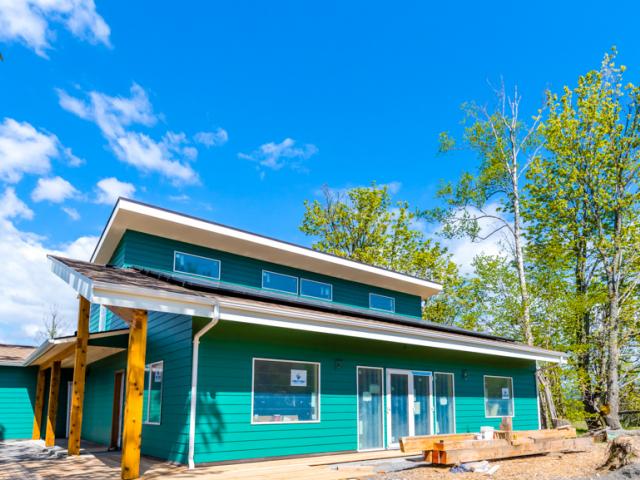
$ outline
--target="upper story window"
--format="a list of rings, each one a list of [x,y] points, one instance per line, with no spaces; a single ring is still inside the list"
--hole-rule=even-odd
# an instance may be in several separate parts
[[[330,284],[301,278],[300,283],[300,296],[315,298],[332,301],[332,285]]]
[[[199,256],[176,251],[174,253],[174,271],[203,277],[218,280],[220,279],[221,263],[219,260]]]
[[[386,311],[391,312],[395,312],[395,298],[378,294],[370,293],[369,296],[369,307],[372,309]]]
[[[297,294],[298,292],[298,278],[296,277],[284,274],[263,270],[262,273],[262,288],[288,293]]]

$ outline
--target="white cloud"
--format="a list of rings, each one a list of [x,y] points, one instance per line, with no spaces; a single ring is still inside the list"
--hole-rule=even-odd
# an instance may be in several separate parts
[[[8,186],[0,199],[0,220],[5,219],[14,219],[21,218],[29,220],[33,218],[34,213],[23,201],[18,198],[13,188],[9,187]]]
[[[194,135],[194,140],[199,143],[207,147],[211,147],[224,145],[228,140],[228,135],[227,131],[219,127],[217,130],[210,132],[199,132]]]
[[[100,129],[117,158],[145,173],[152,172],[158,173],[168,178],[175,184],[193,184],[199,181],[198,176],[189,163],[197,157],[198,150],[193,147],[185,134],[168,131],[159,141],[144,133],[133,130],[134,125],[149,127],[157,123],[158,117],[154,112],[148,97],[143,88],[134,83],[131,88],[129,97],[111,96],[98,92],[88,92],[86,101],[75,97],[62,90],[57,90],[61,107],[83,119],[94,122]]]
[[[57,177],[47,178],[42,178],[38,179],[37,185],[30,196],[34,202],[49,201],[53,203],[61,203],[70,198],[72,198],[78,194],[78,192],[72,184],[58,175]]]
[[[62,209],[72,220],[76,221],[80,219],[80,215],[78,211],[74,208],[70,207],[63,207]]]
[[[110,177],[100,180],[97,184],[97,191],[98,189],[96,200],[97,203],[112,205],[116,202],[119,197],[133,198],[136,190],[135,186],[130,183],[120,181],[114,177]]]
[[[20,122],[6,117],[0,125],[0,180],[9,183],[18,183],[25,174],[36,174],[40,175],[48,173],[51,167],[51,161],[56,158],[67,159],[71,164],[82,161],[73,155],[70,149],[63,146],[55,135],[40,131],[27,122]]]
[[[95,4],[93,0],[0,0],[0,40],[7,41],[18,41],[33,49],[39,56],[46,57],[46,50],[51,48],[50,42],[55,36],[50,24],[60,23],[76,37],[94,44],[101,43],[109,47],[110,28],[101,16],[97,13]]]
[[[239,158],[251,161],[258,163],[260,171],[263,173],[262,167],[273,170],[279,170],[286,166],[290,167],[297,170],[303,170],[302,163],[318,152],[318,148],[312,144],[307,144],[300,146],[296,146],[296,141],[290,138],[286,138],[280,143],[271,142],[264,144],[249,154],[241,153],[237,154]]]
[[[77,309],[76,293],[66,284],[50,272],[46,257],[48,253],[87,260],[97,242],[97,237],[83,236],[67,244],[52,248],[47,243],[47,239],[33,233],[20,230],[13,221],[19,217],[30,218],[34,215],[17,196],[12,188],[8,188],[0,196],[0,262],[3,266],[3,274],[0,278],[0,343],[18,343],[31,344],[35,343],[34,334],[41,328],[43,317],[48,314],[52,306],[56,305],[61,316],[72,325],[75,320]]]

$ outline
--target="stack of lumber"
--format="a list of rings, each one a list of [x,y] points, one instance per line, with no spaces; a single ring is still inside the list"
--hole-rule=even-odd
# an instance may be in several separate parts
[[[544,454],[555,452],[575,452],[588,450],[593,441],[591,437],[577,438],[575,428],[562,428],[558,429],[522,431],[502,430],[495,431],[493,440],[477,440],[475,434],[432,435],[428,436],[408,437],[401,438],[401,449],[406,452],[423,451],[425,456],[425,460],[438,465],[448,465],[487,460],[501,459],[522,456]]]

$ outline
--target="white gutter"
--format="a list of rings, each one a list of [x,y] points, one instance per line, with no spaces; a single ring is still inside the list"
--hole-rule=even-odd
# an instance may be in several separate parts
[[[210,321],[201,329],[196,333],[193,340],[192,357],[192,370],[191,387],[190,410],[189,439],[188,462],[188,469],[195,469],[194,457],[195,447],[196,414],[197,402],[198,363],[199,353],[199,344],[201,337],[217,324],[220,318],[220,306],[217,300],[212,299],[213,305],[213,315]]]

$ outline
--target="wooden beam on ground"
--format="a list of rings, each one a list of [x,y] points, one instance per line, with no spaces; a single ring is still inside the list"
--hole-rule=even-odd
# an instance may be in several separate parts
[[[131,317],[132,321],[129,324],[129,337],[127,361],[125,405],[123,428],[123,434],[121,468],[121,479],[128,480],[138,478],[140,471],[140,455],[143,414],[143,402],[146,346],[147,324],[147,312],[143,310],[133,310]]]
[[[73,388],[71,402],[71,409],[69,425],[68,455],[79,455],[82,425],[86,369],[86,359],[88,347],[90,303],[85,297],[80,297],[79,306],[77,332],[75,347],[75,351],[73,377]]]
[[[41,436],[41,425],[43,412],[45,391],[46,373],[45,369],[40,368],[37,375],[37,380],[35,401],[34,416],[32,435],[32,440],[40,440]]]
[[[45,441],[45,445],[48,447],[54,446],[55,442],[55,433],[56,419],[58,407],[61,363],[60,361],[55,361],[51,367],[51,375],[49,389],[48,408]]]
[[[475,439],[475,434],[444,434],[440,435],[430,435],[407,437],[402,437],[400,440],[401,452],[413,452],[433,450],[433,444],[443,441],[455,440],[459,441],[466,440],[471,440]]]

